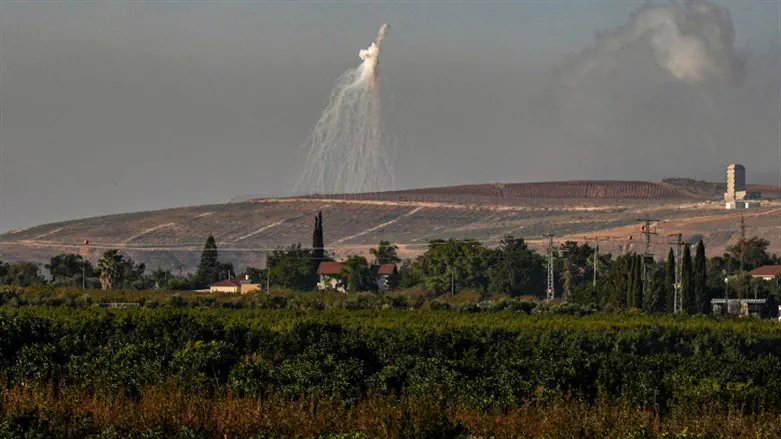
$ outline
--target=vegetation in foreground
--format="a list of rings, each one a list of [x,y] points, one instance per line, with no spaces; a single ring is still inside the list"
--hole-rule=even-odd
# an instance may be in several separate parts
[[[781,328],[773,321],[744,319],[678,318],[630,313],[575,317],[550,312],[532,315],[522,312],[477,313],[413,310],[324,310],[130,309],[122,310],[0,306],[0,371],[2,386],[0,433],[12,437],[79,437],[101,434],[105,437],[177,436],[184,437],[245,437],[275,433],[297,436],[358,433],[371,437],[501,437],[534,436],[561,437],[659,437],[664,433],[698,435],[705,437],[778,437],[781,417]]]

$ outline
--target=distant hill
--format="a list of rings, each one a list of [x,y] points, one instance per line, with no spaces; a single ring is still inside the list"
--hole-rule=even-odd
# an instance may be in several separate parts
[[[382,238],[400,244],[403,255],[413,256],[425,249],[427,240],[439,238],[474,238],[493,245],[506,234],[525,237],[535,246],[543,233],[554,233],[562,239],[580,239],[597,235],[611,238],[600,245],[606,251],[623,251],[634,242],[627,237],[638,234],[636,218],[651,217],[661,220],[655,246],[666,253],[665,234],[681,232],[688,236],[702,235],[711,254],[720,253],[735,238],[740,216],[744,213],[750,234],[764,236],[772,241],[772,251],[781,252],[781,231],[778,220],[781,215],[781,191],[778,187],[762,187],[763,196],[770,199],[759,209],[747,211],[726,211],[720,201],[725,185],[685,179],[668,179],[661,182],[609,181],[583,181],[468,185],[361,194],[252,199],[220,205],[209,205],[94,217],[37,226],[0,234],[0,260],[26,259],[43,262],[58,252],[78,252],[84,240],[90,240],[90,258],[94,261],[107,249],[120,248],[135,259],[146,261],[150,268],[162,267],[174,270],[191,271],[197,263],[205,239],[211,233],[215,236],[223,259],[232,261],[241,268],[247,265],[262,266],[267,252],[274,248],[299,242],[309,246],[316,212],[323,210],[326,246],[338,257],[350,253],[364,254]]]

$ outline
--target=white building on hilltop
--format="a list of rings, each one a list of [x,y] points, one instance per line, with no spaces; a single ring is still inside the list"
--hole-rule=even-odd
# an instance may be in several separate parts
[[[759,207],[759,203],[760,193],[756,192],[746,192],[746,173],[744,165],[732,163],[727,168],[727,183],[726,181],[727,190],[724,194],[725,205],[726,209],[745,209]]]

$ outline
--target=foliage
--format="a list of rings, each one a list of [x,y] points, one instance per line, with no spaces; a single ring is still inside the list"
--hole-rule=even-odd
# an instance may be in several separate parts
[[[296,290],[307,291],[314,289],[318,279],[312,269],[312,250],[301,248],[301,244],[296,244],[285,248],[280,248],[275,250],[268,256],[267,263],[270,280],[272,285]]]
[[[388,241],[381,240],[378,247],[370,249],[370,253],[374,258],[374,264],[396,264],[401,262],[401,259],[397,256],[398,246],[392,244]]]
[[[736,244],[727,247],[727,251],[735,260],[740,261],[742,256],[744,263],[743,269],[747,270],[751,270],[760,266],[774,263],[776,258],[767,253],[767,248],[770,243],[767,239],[756,237],[750,238],[740,238]]]
[[[204,247],[196,274],[196,288],[207,288],[214,283],[220,278],[220,271],[217,246],[214,237],[210,234],[205,242]]]
[[[364,291],[376,290],[377,286],[372,272],[366,259],[360,256],[352,255],[345,261],[344,266],[340,274],[347,291],[353,293]]]
[[[460,290],[464,288],[474,288],[485,290],[488,283],[487,268],[490,264],[492,253],[475,240],[451,240],[436,240],[430,241],[428,250],[416,260],[414,267],[417,277],[422,280],[425,287],[435,295],[441,294],[452,290]]]
[[[694,261],[693,274],[693,310],[697,313],[702,313],[704,314],[709,312],[710,296],[707,284],[707,263],[705,253],[705,249],[703,241],[699,241],[696,249],[696,253]]]
[[[488,288],[489,292],[519,296],[525,294],[534,294],[545,289],[545,274],[544,259],[529,248],[522,238],[517,238],[508,235],[504,237],[497,248],[493,251],[492,262],[488,270]]]
[[[0,260],[0,284],[5,285],[28,286],[46,283],[41,274],[39,265],[35,263],[26,261],[19,261],[11,263],[3,263]]]

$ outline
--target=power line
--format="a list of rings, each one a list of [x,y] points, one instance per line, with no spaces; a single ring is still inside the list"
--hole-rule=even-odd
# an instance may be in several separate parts
[[[642,269],[642,282],[643,287],[642,292],[644,301],[647,298],[650,290],[650,278],[651,264],[654,260],[654,254],[650,251],[651,245],[651,235],[656,235],[657,233],[651,231],[651,224],[659,220],[648,218],[636,219],[643,222],[642,230],[645,238],[645,247],[642,262],[643,260]]]

